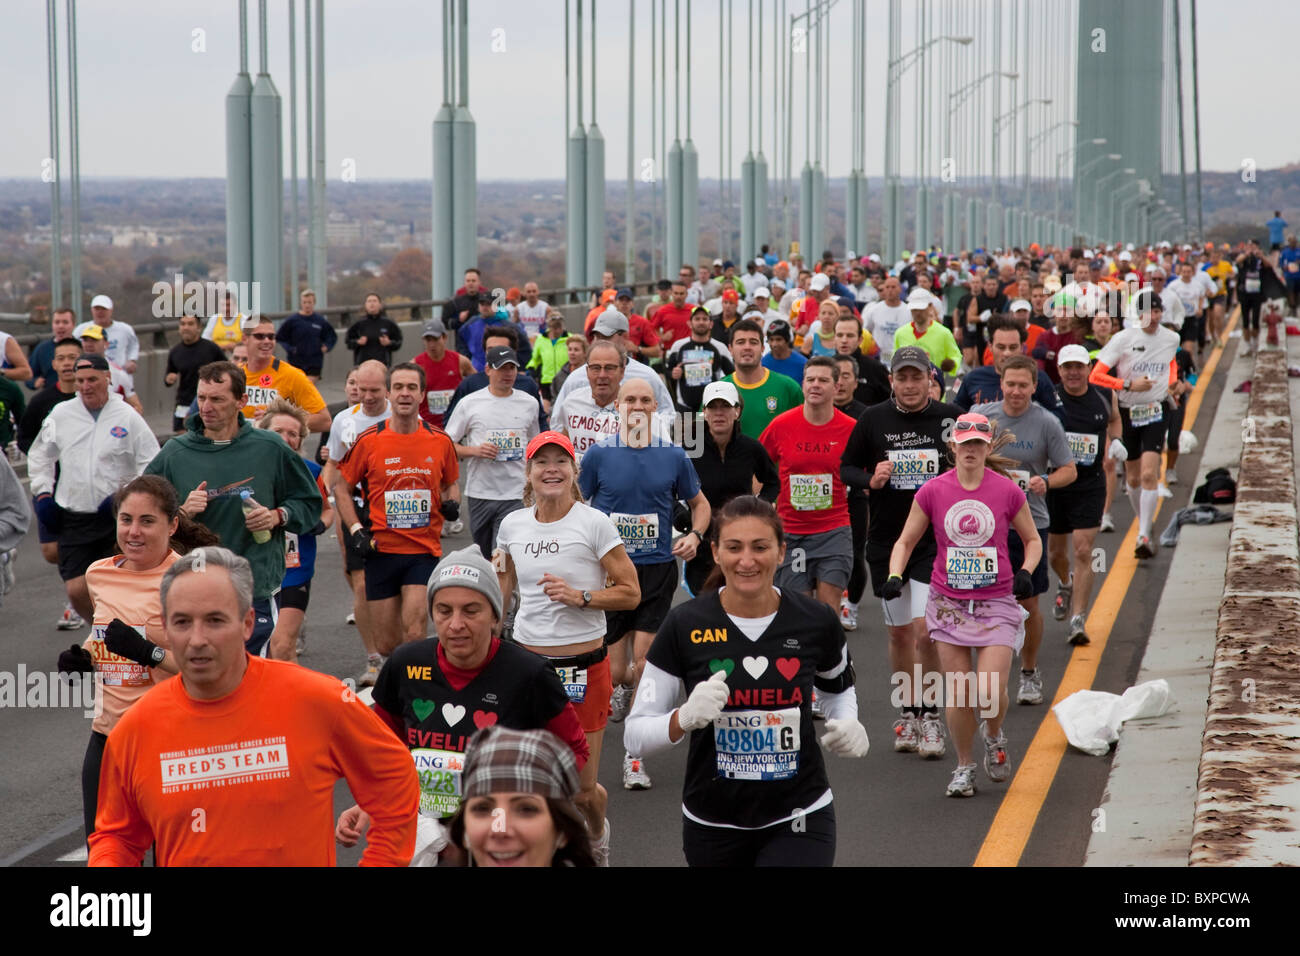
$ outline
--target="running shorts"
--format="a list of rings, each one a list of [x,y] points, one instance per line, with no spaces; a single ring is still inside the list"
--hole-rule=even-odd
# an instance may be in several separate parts
[[[842,591],[847,585],[851,574],[853,545],[851,527],[847,525],[829,531],[805,535],[787,534],[785,558],[777,570],[775,582],[778,587],[811,593],[815,582],[830,584]]]
[[[1076,530],[1095,529],[1099,527],[1104,508],[1106,487],[1104,477],[1099,474],[1096,479],[1083,485],[1076,483],[1060,489],[1049,490],[1047,497],[1049,516],[1048,533],[1053,534],[1066,534]]]
[[[641,593],[641,602],[635,609],[606,612],[607,627],[605,641],[607,646],[618,642],[630,631],[657,632],[672,605],[672,600],[678,586],[677,561],[673,559],[667,562],[635,565]]]
[[[389,599],[400,595],[403,587],[410,586],[425,588],[440,559],[427,553],[411,554],[387,554],[376,551],[368,555],[365,561],[365,585],[366,599],[372,601]]]
[[[1139,426],[1132,425],[1127,407],[1121,405],[1119,410],[1122,424],[1122,441],[1127,452],[1129,461],[1136,461],[1142,453],[1151,452],[1158,454],[1163,451],[1166,428],[1165,417],[1170,412],[1166,405],[1162,410],[1162,418],[1158,421]]]
[[[1047,528],[1037,529],[1042,547],[1041,557],[1031,576],[1033,584],[1033,597],[1046,592],[1049,586],[1047,552]],[[1022,568],[1025,557],[1024,546],[1017,532],[1011,528],[1008,535],[1009,558],[1013,571],[1018,571]]]

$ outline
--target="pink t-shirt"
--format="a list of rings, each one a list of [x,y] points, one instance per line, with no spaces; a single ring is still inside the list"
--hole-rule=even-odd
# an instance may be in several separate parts
[[[1010,595],[1015,571],[1011,566],[1008,550],[1008,534],[1016,515],[1026,502],[1026,496],[1014,482],[988,469],[978,489],[972,491],[962,488],[955,469],[926,482],[916,494],[915,501],[928,517],[934,530],[937,552],[930,584],[931,590],[956,599],[984,599]]]

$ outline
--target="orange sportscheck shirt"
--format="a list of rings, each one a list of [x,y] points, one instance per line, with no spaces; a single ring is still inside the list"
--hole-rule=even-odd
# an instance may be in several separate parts
[[[213,702],[189,697],[179,676],[162,682],[131,706],[109,735],[101,771],[96,828],[89,841],[90,866],[138,866],[152,843],[158,866],[333,866],[335,862],[333,798],[335,784],[342,776],[372,820],[361,865],[408,866],[414,852],[419,793],[418,778],[407,748],[375,714],[336,679],[289,663],[249,657],[247,671],[237,690]]]

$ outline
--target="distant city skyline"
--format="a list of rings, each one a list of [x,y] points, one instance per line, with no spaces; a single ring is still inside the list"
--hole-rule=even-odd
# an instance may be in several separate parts
[[[224,178],[224,99],[238,66],[236,0],[186,0],[182,3],[116,0],[78,5],[82,178]],[[332,189],[350,160],[358,181],[428,180],[431,176],[431,122],[441,100],[440,3],[396,0],[330,0],[326,5],[327,173]],[[478,130],[479,181],[562,180],[564,168],[564,40],[562,7],[511,0],[476,0],[470,6],[470,105]],[[1201,160],[1205,170],[1232,171],[1248,160],[1263,170],[1300,162],[1300,146],[1290,128],[1281,91],[1289,88],[1286,40],[1300,34],[1300,4],[1276,0],[1248,8],[1227,0],[1199,0]],[[6,80],[6,136],[0,139],[0,179],[39,179],[49,152],[45,4],[39,0],[6,3],[0,41],[0,68]],[[606,179],[622,181],[626,177],[627,3],[598,4],[597,120],[606,139]],[[701,157],[701,179],[717,179],[719,103],[709,95],[717,87],[717,6],[696,0],[693,24],[693,137]],[[867,174],[879,178],[884,120],[885,2],[868,2]],[[735,178],[748,147],[746,1],[734,3],[735,104],[731,172]],[[635,160],[651,156],[649,102],[650,0],[637,6]],[[272,0],[270,5],[269,67],[288,115],[287,13],[285,0]],[[767,0],[763,57],[770,64],[753,102],[764,114],[762,146],[771,162],[774,113],[771,108],[772,0]],[[831,76],[848,76],[850,4],[840,4],[832,15]],[[829,176],[837,180],[848,173],[850,124],[847,117],[830,130]],[[1134,91],[1131,100],[1113,107],[1148,111],[1159,122],[1157,91]],[[258,65],[257,2],[250,2],[250,70]],[[67,46],[59,45],[61,108],[66,116]],[[912,171],[910,126],[904,126],[902,172]],[[847,109],[850,91],[832,81],[833,94]],[[795,135],[795,172],[803,163],[801,135]],[[300,177],[305,173],[305,139],[299,135]],[[670,100],[673,86],[673,54],[667,50]],[[299,84],[299,122],[301,131],[306,100]],[[590,119],[590,84],[583,112]],[[57,4],[61,29],[67,7]],[[905,86],[904,117],[911,87]]]

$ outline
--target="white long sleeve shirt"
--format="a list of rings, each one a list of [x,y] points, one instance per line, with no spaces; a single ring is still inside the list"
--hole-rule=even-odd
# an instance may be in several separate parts
[[[105,498],[115,493],[122,485],[140,475],[159,450],[158,442],[144,419],[118,395],[111,393],[97,418],[88,411],[80,397],[57,405],[45,420],[28,454],[28,467],[32,497],[54,491],[56,503],[64,509],[80,513],[94,513]],[[60,468],[58,486],[55,490],[55,464]]]

